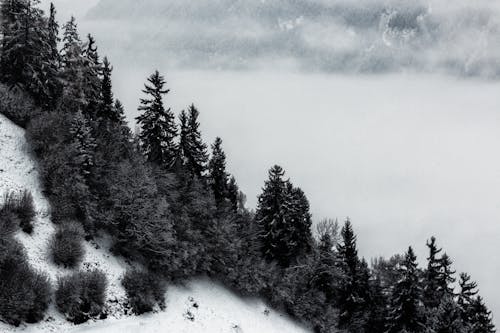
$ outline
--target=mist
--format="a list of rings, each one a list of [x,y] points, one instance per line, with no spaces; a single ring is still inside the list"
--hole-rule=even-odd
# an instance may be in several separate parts
[[[404,252],[410,244],[415,246],[421,262],[427,257],[425,241],[434,235],[447,253],[454,259],[457,272],[468,271],[477,282],[494,315],[500,312],[500,296],[497,279],[500,274],[500,262],[492,259],[500,250],[500,129],[500,84],[497,79],[500,72],[499,6],[486,1],[414,1],[409,5],[402,1],[255,1],[147,1],[143,2],[103,0],[97,5],[76,1],[59,0],[61,19],[73,12],[79,20],[82,33],[92,32],[97,38],[101,54],[109,55],[114,67],[114,87],[116,96],[125,104],[128,118],[132,128],[144,80],[156,67],[164,74],[171,92],[165,101],[177,114],[193,102],[200,109],[203,135],[208,144],[217,136],[223,137],[229,168],[248,197],[247,207],[254,208],[268,169],[276,163],[284,167],[289,178],[307,193],[315,222],[325,217],[343,219],[350,217],[358,234],[360,253],[368,259]]]

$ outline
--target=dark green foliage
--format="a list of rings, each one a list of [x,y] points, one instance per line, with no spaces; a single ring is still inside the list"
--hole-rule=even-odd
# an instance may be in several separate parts
[[[188,109],[187,115],[184,109],[180,115],[180,123],[179,156],[180,160],[190,174],[199,178],[205,173],[207,166],[208,159],[207,148],[201,137],[199,118],[199,110],[192,104]]]
[[[147,97],[140,100],[141,104],[138,109],[142,114],[136,118],[141,130],[139,136],[142,148],[149,162],[151,162],[168,169],[174,166],[177,150],[177,146],[174,141],[177,133],[173,112],[169,109],[165,109],[163,102],[163,95],[167,95],[170,90],[164,88],[166,82],[163,76],[157,71],[148,78],[148,82],[145,86],[143,92]]]
[[[33,230],[33,222],[36,215],[32,196],[30,191],[25,190],[19,193],[12,192],[4,194],[3,204],[0,209],[0,214],[5,216],[5,226],[10,225],[14,220],[18,222],[21,229],[26,233],[31,234]]]
[[[129,303],[134,313],[139,315],[153,310],[156,305],[163,309],[165,305],[166,282],[159,276],[146,271],[134,270],[128,270],[123,278],[122,283],[126,291]]]
[[[61,277],[58,281],[57,288],[55,294],[55,300],[58,310],[65,315],[66,319],[77,324],[83,323],[92,318],[96,318],[102,314],[104,309],[105,297],[107,285],[107,279],[104,273],[95,270],[88,272],[78,272],[68,276]]]
[[[310,229],[311,223],[309,211],[309,205],[305,196],[301,190],[293,187],[289,181],[283,180],[284,172],[282,168],[278,166],[274,166],[269,172],[269,178],[265,183],[262,194],[259,197],[258,205],[255,219],[260,228],[259,234],[262,244],[262,251],[265,257],[269,260],[277,260],[281,266],[285,267],[291,264],[297,256],[306,252],[310,249],[312,238]]]
[[[59,225],[57,230],[50,242],[50,253],[55,264],[70,268],[76,267],[82,260],[85,253],[83,242],[84,231],[80,224],[73,222],[66,222]]]
[[[47,309],[50,303],[52,290],[48,277],[35,271],[28,265],[25,251],[21,245],[9,237],[0,238],[0,319],[10,324],[17,326],[23,322],[34,323],[42,320]]]

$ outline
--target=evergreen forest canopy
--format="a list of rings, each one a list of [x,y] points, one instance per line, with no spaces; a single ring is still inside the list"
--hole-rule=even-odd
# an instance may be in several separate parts
[[[81,258],[79,251],[84,238],[89,240],[104,232],[112,237],[114,253],[137,263],[146,269],[128,272],[123,282],[135,313],[150,312],[155,303],[163,304],[162,281],[181,282],[191,277],[206,275],[245,295],[259,296],[317,332],[395,332],[484,333],[495,332],[491,314],[468,273],[456,274],[449,256],[440,249],[434,237],[427,242],[429,253],[426,267],[421,268],[411,247],[402,255],[373,260],[370,266],[359,254],[353,224],[348,220],[341,226],[334,220],[326,219],[317,224],[314,233],[307,195],[286,177],[282,166],[273,166],[260,194],[256,212],[247,210],[236,180],[227,170],[222,138],[217,138],[210,147],[202,140],[198,108],[191,104],[177,116],[165,103],[169,90],[164,76],[156,70],[146,81],[137,119],[140,129],[135,135],[126,124],[122,103],[113,97],[111,62],[105,57],[100,57],[94,36],[80,37],[74,17],[60,28],[53,5],[48,16],[37,7],[38,0],[1,0],[0,111],[26,130],[28,140],[39,163],[41,180],[52,208],[52,220],[59,228],[50,246],[54,262],[74,269]],[[0,319],[14,325],[42,320],[53,293],[48,279],[30,268],[22,248],[11,235],[19,226],[29,234],[32,229],[32,200],[26,192],[23,197],[7,199],[0,211]],[[78,323],[102,316],[102,306],[106,283],[100,272],[77,272],[58,282],[55,293],[56,307],[71,321]],[[75,305],[74,297],[84,300]]]

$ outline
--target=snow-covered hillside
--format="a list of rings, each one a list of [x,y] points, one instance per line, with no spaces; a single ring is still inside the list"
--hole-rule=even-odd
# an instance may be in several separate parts
[[[169,332],[175,333],[190,332],[218,333],[229,332],[253,332],[257,333],[306,332],[306,330],[293,323],[290,319],[271,310],[257,299],[244,300],[233,294],[221,286],[208,280],[191,281],[184,286],[170,286],[167,292],[167,307],[166,311],[138,317],[126,315],[124,305],[126,300],[124,291],[121,285],[121,279],[129,264],[119,258],[114,257],[109,251],[109,242],[105,237],[85,244],[86,254],[80,269],[88,270],[98,268],[105,272],[108,278],[107,302],[108,318],[102,321],[92,322],[77,326],[65,321],[54,307],[50,309],[44,321],[35,325],[27,325],[16,328],[0,323],[0,333],[34,332],[84,332],[88,333],[105,332],[118,332],[123,333],[140,331],[144,333]],[[24,131],[0,114],[0,192],[28,190],[32,192],[37,213],[33,234],[29,235],[19,232],[16,236],[26,249],[30,263],[37,269],[48,274],[55,286],[58,276],[69,274],[69,270],[60,268],[51,263],[47,251],[47,243],[56,229],[50,220],[50,208],[48,202],[42,193],[35,162],[30,154],[24,135]]]

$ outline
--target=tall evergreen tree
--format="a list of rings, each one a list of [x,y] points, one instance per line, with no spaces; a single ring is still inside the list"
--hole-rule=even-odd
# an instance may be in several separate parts
[[[92,130],[87,119],[80,110],[75,114],[69,130],[72,136],[72,145],[74,146],[76,154],[73,159],[72,162],[77,164],[78,169],[81,170],[82,176],[86,178],[90,175],[94,162],[94,157],[96,146],[95,138],[92,135]]]
[[[226,157],[224,152],[222,148],[222,141],[218,136],[212,146],[212,155],[208,166],[210,183],[214,196],[217,205],[219,206],[224,203],[226,198],[228,194],[228,175],[226,171]]]
[[[86,104],[86,114],[92,119],[98,119],[99,111],[101,104],[101,89],[102,87],[101,78],[103,70],[99,56],[95,39],[91,34],[87,34],[87,41],[83,44],[84,69],[84,85]]]
[[[399,269],[400,279],[395,286],[391,297],[390,308],[390,312],[388,318],[388,333],[415,332],[423,332],[425,328],[422,317],[422,292],[420,274],[417,265],[417,259],[411,246],[405,256],[404,261]]]
[[[231,207],[234,212],[238,212],[238,210],[244,206],[244,201],[242,204],[241,200],[241,196],[239,188],[236,182],[235,176],[231,176],[228,183],[227,188],[227,197],[231,205]]]
[[[120,113],[122,110],[117,109],[114,104],[114,99],[112,89],[112,83],[111,76],[113,68],[106,56],[103,61],[102,72],[101,91],[100,96],[101,100],[98,112],[98,117],[102,119],[107,119],[116,123],[118,123],[122,120],[122,116]]]
[[[436,238],[432,237],[426,244],[429,249],[429,256],[427,259],[428,262],[427,269],[425,272],[425,277],[423,294],[424,304],[427,306],[425,307],[434,308],[438,307],[442,298],[442,292],[440,283],[441,267],[440,258],[439,260],[438,255],[443,249],[438,248],[436,244]]]
[[[200,124],[198,120],[199,112],[195,106],[191,105],[188,110],[187,114],[183,111],[180,115],[180,126],[179,157],[181,162],[188,170],[191,174],[199,178],[203,176],[207,168],[208,156],[207,151],[207,147],[202,141],[200,129],[199,130]]]
[[[83,112],[87,112],[87,105],[85,81],[87,61],[83,54],[83,46],[78,33],[76,21],[74,17],[72,17],[63,27],[63,47],[61,53],[61,75],[64,87],[62,103],[65,109],[75,112],[79,111]]]
[[[10,86],[20,87],[32,95],[38,105],[46,107],[52,104],[55,98],[56,89],[57,65],[52,59],[52,51],[50,45],[50,33],[48,23],[41,10],[37,6],[40,0],[10,0],[2,2],[0,10],[2,23],[1,28],[0,77],[1,81]]]
[[[260,239],[264,256],[269,260],[276,260],[281,266],[286,267],[293,263],[299,255],[304,254],[309,250],[311,242],[310,222],[310,218],[307,201],[302,191],[293,187],[290,182],[283,179],[284,173],[283,169],[279,166],[275,166],[269,170],[269,178],[265,183],[262,194],[259,197],[258,206],[256,214],[256,221],[260,228]]]
[[[364,324],[362,316],[367,305],[369,288],[368,282],[366,262],[364,265],[358,256],[357,241],[351,222],[347,219],[341,231],[341,241],[337,246],[338,255],[342,262],[342,267],[344,272],[344,276],[338,301],[338,306],[340,310],[339,323],[340,327],[347,329],[349,331],[358,331]]]
[[[165,109],[163,102],[163,96],[169,93],[170,90],[164,88],[166,82],[163,76],[156,70],[148,79],[148,83],[146,83],[143,92],[148,96],[140,100],[141,104],[138,109],[142,114],[136,118],[141,128],[139,136],[142,148],[148,160],[149,161],[167,169],[173,167],[176,158],[177,146],[175,142],[177,131],[173,113],[170,108]]]

